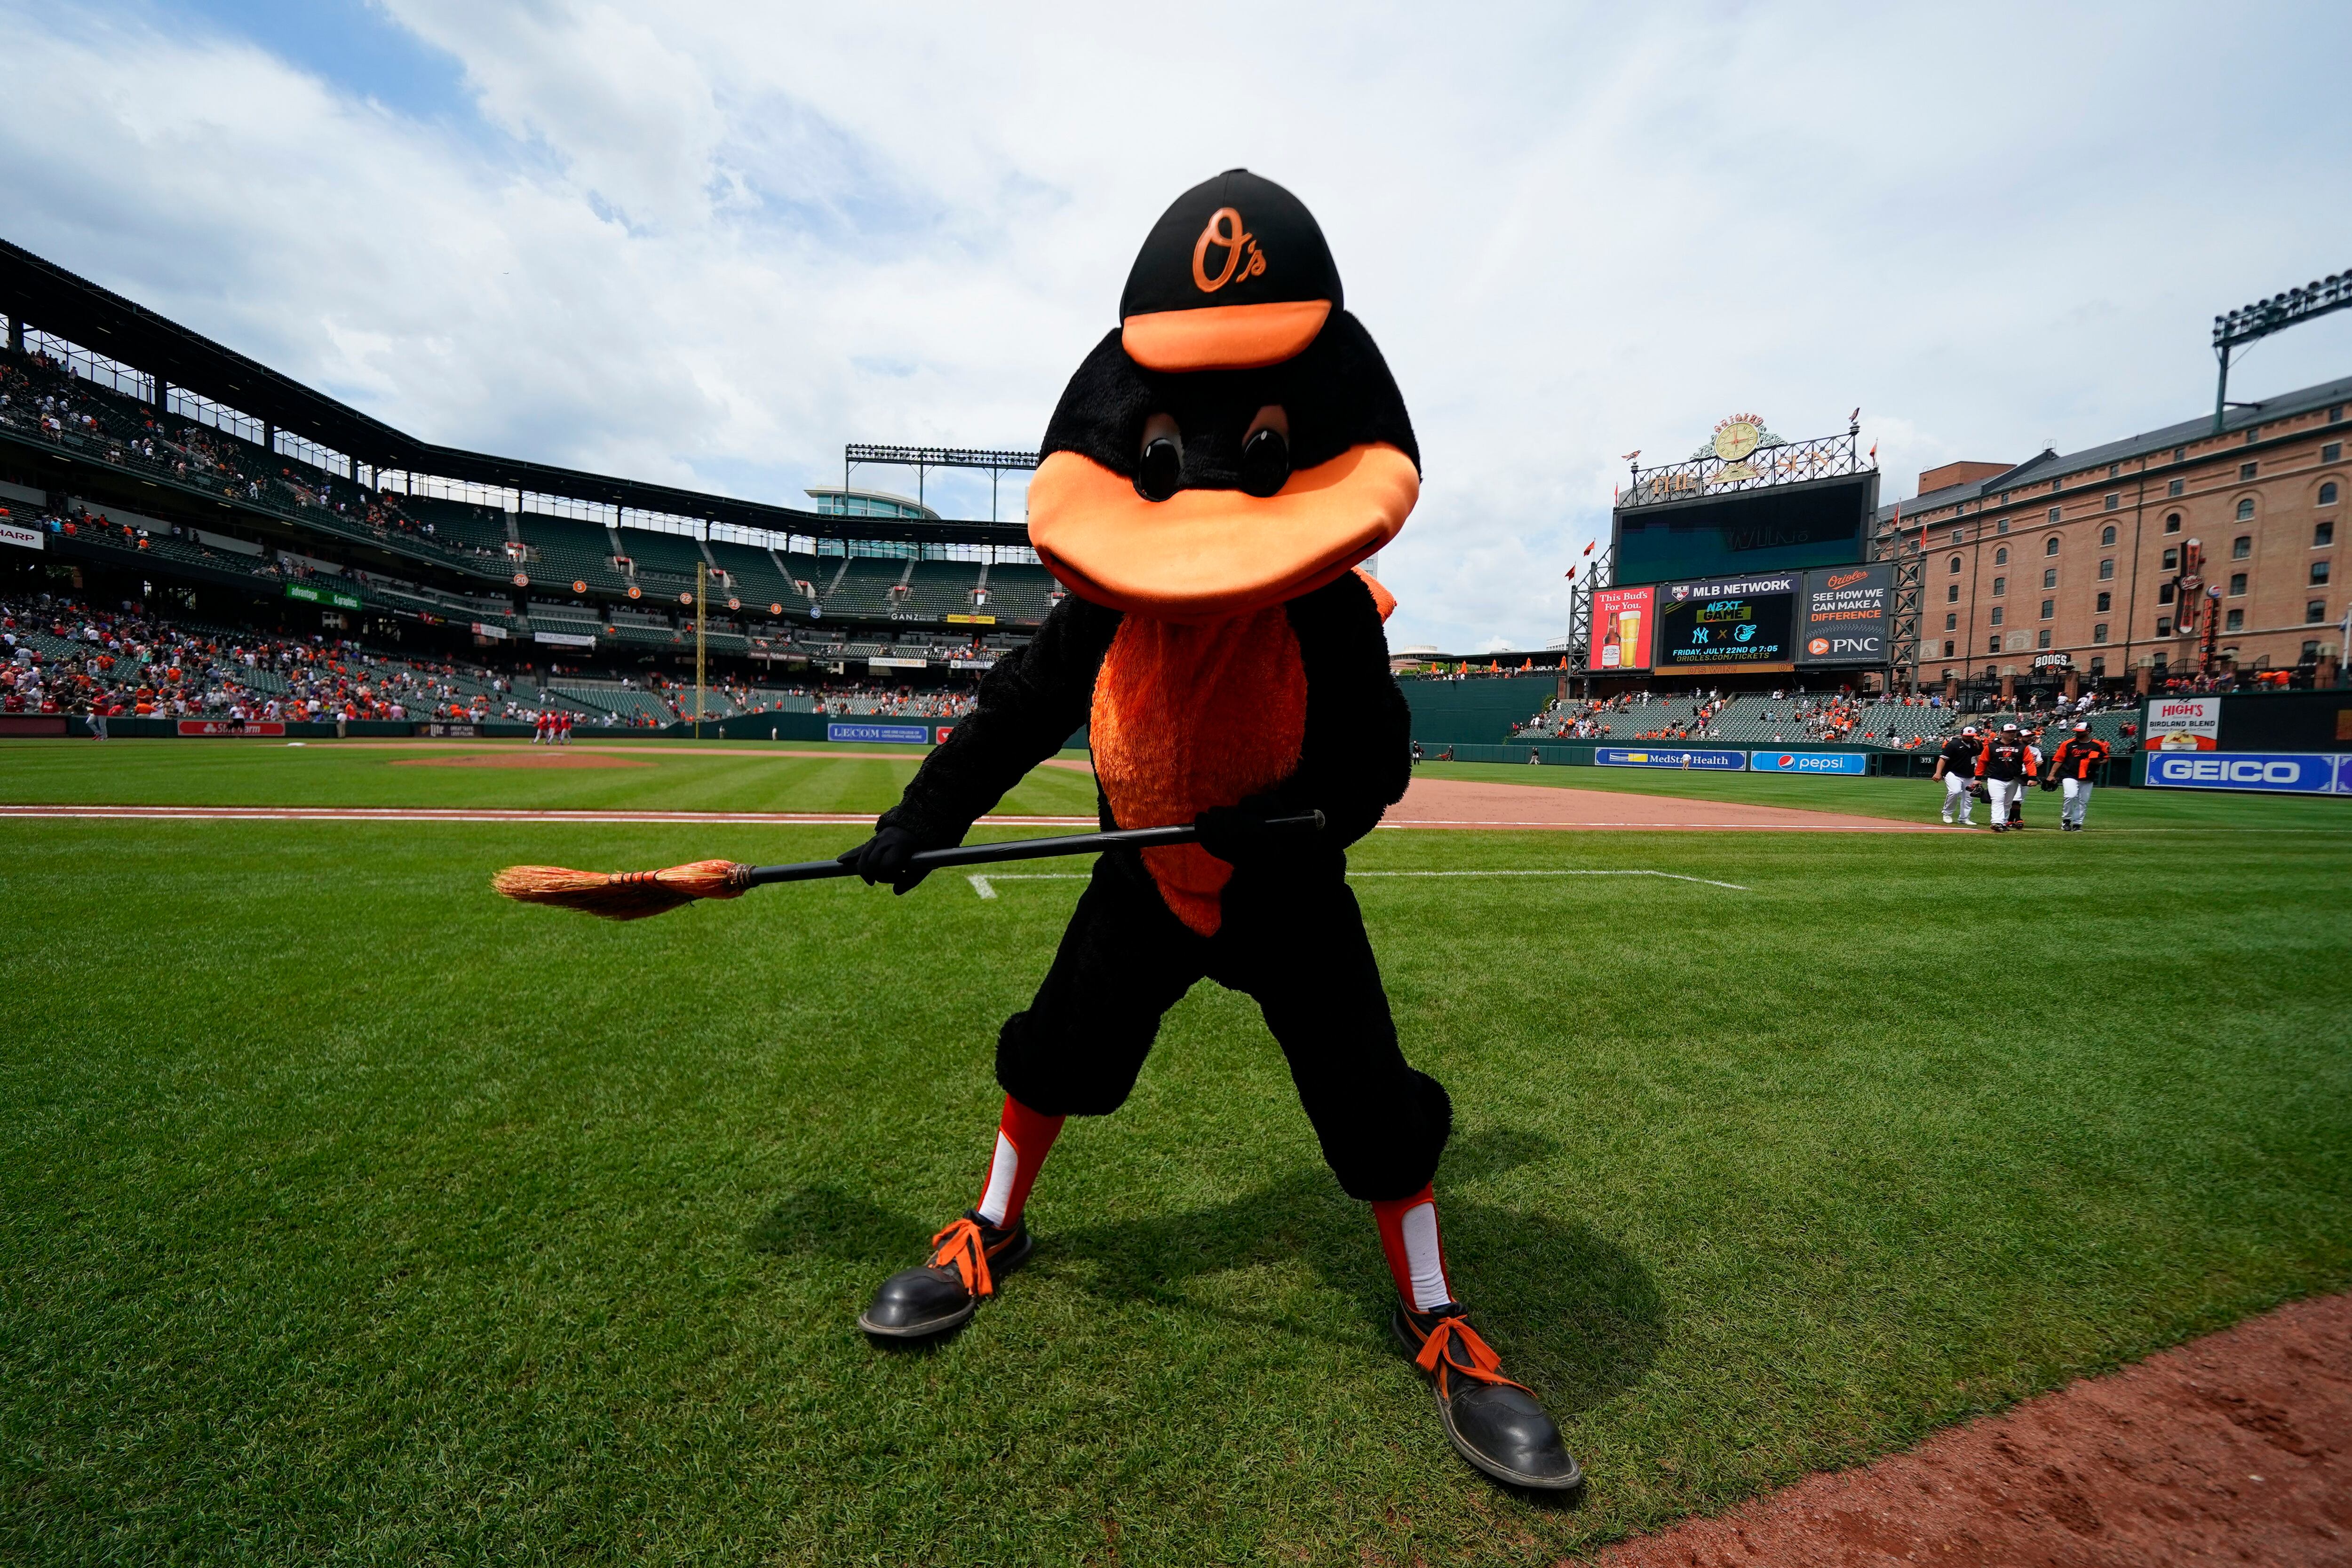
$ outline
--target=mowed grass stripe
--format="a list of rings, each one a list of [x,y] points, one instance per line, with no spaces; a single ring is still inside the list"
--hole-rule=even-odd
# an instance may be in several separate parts
[[[994,1120],[993,1035],[1048,963],[1075,890],[984,903],[946,876],[901,899],[851,883],[796,885],[621,926],[502,904],[484,885],[498,864],[805,859],[840,847],[841,828],[8,823],[12,1027],[0,1032],[0,1554],[30,1562],[551,1560],[1072,1563],[1350,1559],[1530,1563],[1842,1463],[2298,1295],[2352,1284],[2346,833],[2198,838],[1643,834],[1643,866],[1754,891],[1652,878],[1385,876],[1359,888],[1409,1054],[1452,1090],[1461,1125],[1439,1180],[1456,1276],[1513,1372],[1547,1391],[1595,1480],[1582,1510],[1550,1512],[1493,1492],[1446,1450],[1417,1378],[1384,1338],[1386,1277],[1363,1209],[1336,1192],[1253,1005],[1206,986],[1181,1003],[1122,1113],[1071,1124],[1032,1207],[1042,1249],[966,1335],[928,1355],[877,1356],[851,1326],[867,1291],[972,1196]],[[1352,856],[1368,872],[1624,869],[1622,833],[1379,833]],[[2282,802],[2197,800],[2217,830]]]

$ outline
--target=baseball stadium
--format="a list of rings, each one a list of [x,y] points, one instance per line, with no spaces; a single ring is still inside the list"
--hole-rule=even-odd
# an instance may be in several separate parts
[[[2352,1424],[2352,734],[2335,541],[2352,378],[2325,383],[2075,450],[1933,469],[1900,501],[1844,400],[1786,437],[1741,413],[1661,466],[1633,461],[1549,646],[1391,648],[1379,553],[1414,505],[1421,457],[1401,394],[1300,199],[1239,169],[1185,193],[1145,238],[1114,326],[1029,448],[850,444],[838,484],[766,502],[427,442],[30,250],[0,243],[0,814],[9,843],[0,1554],[16,1563],[2344,1563]],[[2218,320],[2222,349],[2352,302],[2347,274]],[[942,516],[941,471],[1025,486],[1022,519]]]

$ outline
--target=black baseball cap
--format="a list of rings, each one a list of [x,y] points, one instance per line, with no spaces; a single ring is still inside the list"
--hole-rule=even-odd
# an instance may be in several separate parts
[[[1287,361],[1305,350],[1343,304],[1340,280],[1319,225],[1300,201],[1284,187],[1244,170],[1234,168],[1192,188],[1178,198],[1154,225],[1133,265],[1120,301],[1122,347],[1130,358],[1149,371],[1250,370]]]

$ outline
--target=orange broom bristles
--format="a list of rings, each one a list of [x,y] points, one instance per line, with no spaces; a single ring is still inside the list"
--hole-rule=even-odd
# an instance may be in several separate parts
[[[491,884],[499,894],[523,902],[569,908],[615,920],[631,920],[653,915],[699,899],[726,899],[740,896],[750,885],[743,878],[751,867],[723,860],[707,860],[655,871],[604,873],[535,865],[509,866],[494,874]]]

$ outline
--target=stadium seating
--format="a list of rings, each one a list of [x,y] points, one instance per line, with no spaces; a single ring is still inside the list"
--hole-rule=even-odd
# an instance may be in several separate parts
[[[530,512],[518,514],[518,531],[530,556],[522,568],[535,581],[559,587],[583,580],[591,590],[625,592],[630,584],[614,563],[614,551],[609,531],[600,524]]]
[[[904,599],[903,612],[912,618],[938,621],[950,614],[967,614],[974,612],[971,595],[980,577],[977,562],[932,561],[917,564]]]
[[[979,607],[979,613],[992,614],[1001,622],[1029,623],[1041,622],[1053,607],[1052,596],[1058,586],[1045,567],[1023,564],[995,563],[989,568],[986,583],[988,602]]]
[[[902,559],[852,557],[838,583],[824,600],[826,613],[867,617],[888,617],[900,609],[899,596],[893,591],[910,564]]]

